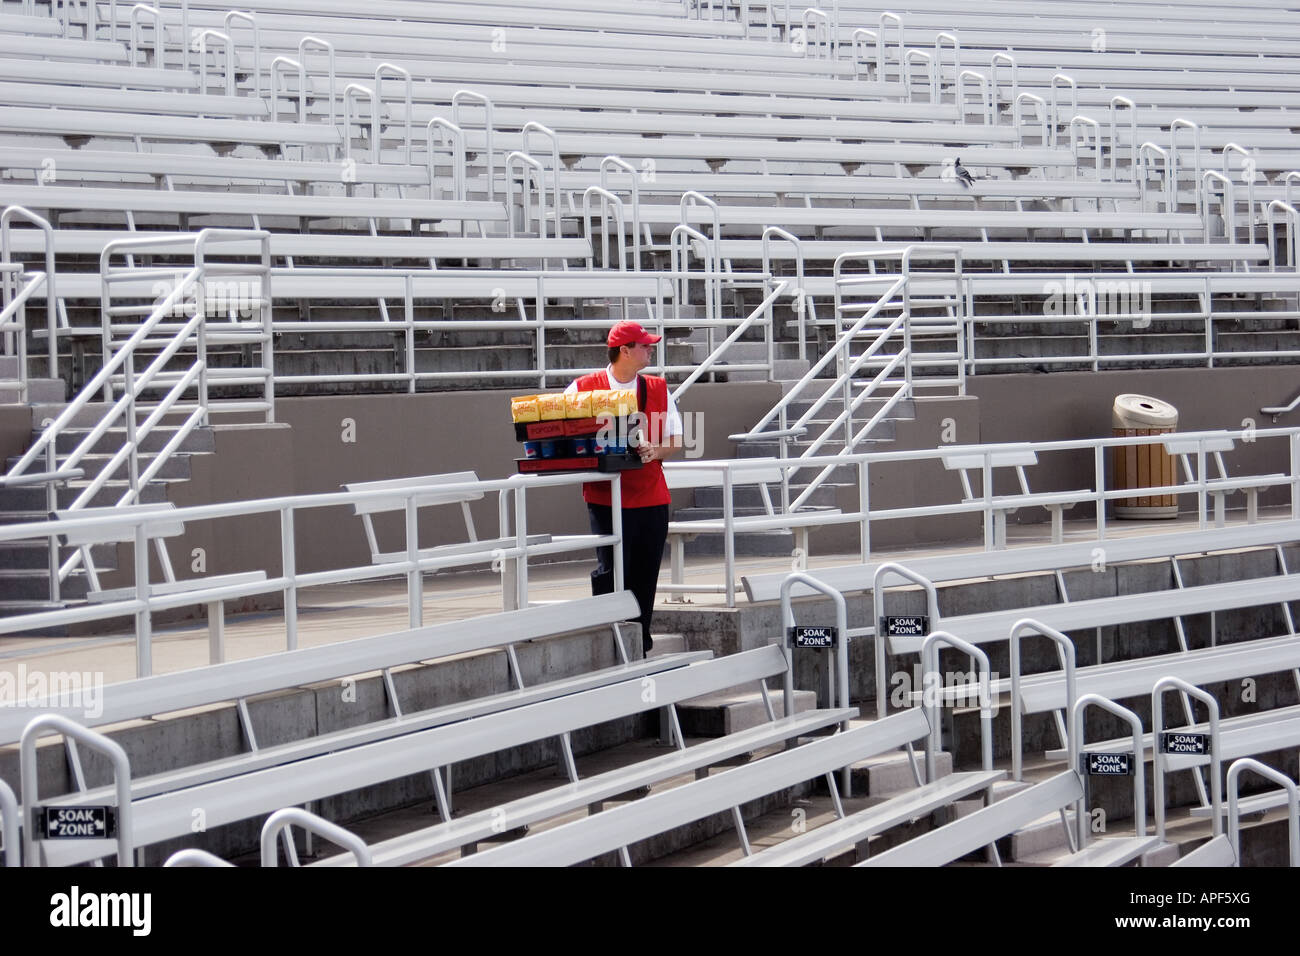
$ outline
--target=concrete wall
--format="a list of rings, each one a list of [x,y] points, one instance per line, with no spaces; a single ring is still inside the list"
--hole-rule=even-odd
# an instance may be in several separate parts
[[[514,459],[522,454],[509,421],[509,396],[521,391],[504,391],[292,398],[277,401],[278,427],[249,425],[218,428],[215,454],[194,456],[191,480],[173,485],[169,499],[179,507],[282,496],[337,492],[342,484],[468,470],[485,479],[507,477],[515,472]],[[281,564],[279,518],[269,514],[186,525],[186,535],[168,542],[178,576],[190,576],[196,550],[201,548],[206,574],[217,574],[259,569],[278,575]],[[754,409],[771,407],[781,390],[767,382],[693,385],[681,404],[682,414],[697,416],[690,422],[701,457],[732,457],[734,447],[726,435],[749,429],[754,421]],[[370,556],[361,521],[348,507],[299,511],[296,518],[297,566],[303,572],[369,564]],[[529,497],[530,531],[560,534],[587,533],[587,514],[577,488],[534,491]],[[422,547],[467,540],[459,506],[425,508],[421,514],[420,539]],[[496,536],[497,495],[489,495],[470,507],[479,537]],[[375,520],[380,544],[385,550],[399,550],[404,540],[401,516],[380,516]],[[129,570],[105,576],[105,587],[129,585]],[[244,607],[273,607],[279,595],[268,595],[246,602]],[[120,552],[119,569],[130,569],[128,547]]]
[[[1261,415],[1260,407],[1286,404],[1296,394],[1300,381],[1295,366],[1260,366],[1254,367],[1208,369],[1202,368],[982,376],[968,379],[968,392],[979,399],[981,440],[986,442],[1067,440],[1111,436],[1111,411],[1116,395],[1139,392],[1166,401],[1179,410],[1178,431],[1241,429],[1248,420],[1260,428],[1274,427],[1270,416]],[[1094,466],[1089,452],[1065,452],[1040,457],[1040,464],[1028,472],[1032,490],[1066,490],[1091,487]],[[1275,440],[1240,444],[1224,458],[1230,474],[1287,472],[1289,467],[1286,442]],[[1044,509],[1021,509],[1011,521],[1044,521],[1047,515]],[[1261,495],[1261,504],[1279,504],[1289,500],[1286,489],[1280,488]],[[1300,412],[1281,418],[1276,427],[1300,425]],[[1092,514],[1091,506],[1079,505],[1068,516],[1083,517]],[[1229,497],[1229,507],[1244,507],[1244,495]],[[1195,503],[1189,496],[1179,504],[1190,511]],[[998,492],[1014,490],[1010,484],[998,487]]]

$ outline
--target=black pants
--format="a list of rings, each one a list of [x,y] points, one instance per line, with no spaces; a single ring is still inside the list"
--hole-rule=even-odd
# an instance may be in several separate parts
[[[669,509],[667,504],[640,508],[622,509],[624,584],[637,598],[641,613],[637,620],[641,627],[644,652],[651,647],[650,627],[660,568],[667,535]],[[592,574],[593,595],[613,592],[613,561],[612,546],[597,548],[598,567]],[[592,534],[608,535],[612,533],[612,510],[610,506],[587,504]]]

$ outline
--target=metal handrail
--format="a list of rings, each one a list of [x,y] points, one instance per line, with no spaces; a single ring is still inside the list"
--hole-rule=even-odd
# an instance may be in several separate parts
[[[1206,705],[1209,715],[1211,804],[1213,835],[1218,837],[1222,832],[1222,782],[1219,727],[1220,710],[1217,699],[1205,691],[1175,676],[1167,676],[1156,682],[1152,690],[1154,794],[1155,802],[1156,836],[1161,843],[1165,842],[1166,803],[1164,783],[1167,759],[1161,740],[1164,729],[1164,693],[1176,689],[1182,696],[1190,718],[1190,704],[1187,697],[1194,697]]]
[[[1245,771],[1250,771],[1281,786],[1286,791],[1288,800],[1288,854],[1290,867],[1300,867],[1300,788],[1287,776],[1255,759],[1247,757],[1239,759],[1232,764],[1227,773],[1228,805],[1228,832],[1238,867],[1241,861],[1239,796],[1240,778]]]
[[[888,301],[906,285],[906,277],[900,276],[894,278],[891,286],[881,297],[876,304],[850,327],[837,337],[837,342],[822,357],[782,398],[760,421],[747,432],[731,436],[732,441],[761,440],[764,435],[763,429],[786,410],[798,395],[821,374],[824,369],[847,347],[850,336],[855,335],[884,308]]]
[[[287,830],[292,826],[299,826],[341,847],[352,854],[358,867],[372,866],[372,855],[370,849],[361,838],[340,826],[301,808],[294,807],[278,810],[268,818],[261,831],[260,842],[261,866],[274,868],[278,866],[277,837],[285,830],[287,848],[292,849],[292,839]],[[292,865],[296,865],[296,853],[290,856]]]
[[[472,90],[462,89],[454,92],[451,98],[452,122],[461,129],[465,127],[460,118],[460,104],[467,99],[480,102],[485,109],[485,168],[488,191],[487,195],[488,201],[495,201],[495,163],[493,143],[493,101],[487,96]]]
[[[938,101],[938,82],[934,54],[929,51],[917,49],[908,49],[905,54],[902,66],[905,97],[905,102],[912,102],[912,79],[911,64],[914,59],[921,59],[926,65],[928,70],[930,83],[929,94],[929,102],[933,104]],[[962,76],[966,72],[974,71],[963,71]]]
[[[1059,122],[1059,112],[1057,100],[1058,80],[1069,86],[1072,92],[1071,115],[1078,115],[1078,87],[1074,79],[1065,73],[1057,73],[1052,77],[1050,86],[1051,104],[1051,144],[1053,148],[1057,145]]]
[[[36,745],[43,733],[56,732],[102,754],[112,764],[116,797],[117,825],[117,867],[133,867],[134,823],[129,758],[120,744],[61,715],[50,713],[35,717],[24,729],[20,743],[20,772],[23,809],[33,818],[39,799]],[[34,828],[30,823],[23,830],[23,861],[25,866],[32,867],[40,865]]]
[[[1018,64],[1014,56],[1008,51],[1000,51],[992,54],[990,60],[990,82],[991,96],[995,111],[993,119],[998,120],[996,111],[999,103],[998,91],[1000,86],[998,78],[998,63],[1003,62],[1007,63],[1010,69],[1010,103],[1013,109],[1013,121],[1018,125],[1018,120],[1014,114],[1019,100]]]
[[[1181,127],[1191,130],[1193,140],[1193,153],[1195,164],[1195,173],[1193,185],[1196,192],[1197,214],[1203,216],[1202,195],[1200,188],[1201,180],[1201,147],[1200,126],[1194,121],[1180,117],[1174,119],[1170,126],[1170,163],[1172,183],[1172,193],[1174,204],[1170,211],[1177,211],[1180,174],[1178,144],[1178,132]]]
[[[1032,618],[1022,618],[1013,624],[1009,635],[1011,683],[1010,697],[1011,713],[1011,744],[1012,780],[1019,781],[1023,779],[1023,719],[1021,703],[1022,670],[1021,663],[1021,640],[1027,636],[1041,636],[1055,642],[1064,669],[1066,685],[1066,711],[1071,710],[1077,697],[1076,664],[1076,650],[1074,642],[1061,632]]]
[[[1033,93],[1023,92],[1016,96],[1013,107],[1013,120],[1016,128],[1019,144],[1023,146],[1024,133],[1021,104],[1026,101],[1036,104],[1041,124],[1041,144],[1044,148],[1050,145],[1050,139],[1047,103],[1043,98]]]
[[[641,226],[639,180],[638,170],[619,156],[611,155],[603,158],[599,165],[601,187],[612,190],[608,181],[612,169],[619,169],[628,173],[631,201],[633,271],[641,272]]]
[[[144,16],[152,16],[154,23],[154,50],[155,64],[158,69],[164,69],[166,47],[165,26],[162,13],[156,8],[143,3],[138,3],[132,6],[130,13],[130,27],[129,50],[130,62],[135,66],[144,31],[139,21]]]
[[[429,172],[430,198],[436,198],[434,194],[436,174],[436,167],[434,159],[434,130],[439,129],[443,132],[442,143],[450,140],[452,152],[453,197],[458,201],[467,201],[467,163],[464,132],[459,126],[442,117],[435,117],[426,125],[426,150]]]
[[[886,82],[887,54],[888,43],[885,39],[886,21],[891,19],[896,25],[898,37],[898,56],[900,67],[900,79],[902,74],[905,43],[903,21],[900,15],[891,11],[885,11],[879,14],[878,20],[879,28],[877,34],[877,61],[878,69],[877,82]]]
[[[582,199],[582,212],[586,238],[592,250],[594,260],[596,246],[591,231],[591,200],[593,196],[599,196],[601,200],[601,268],[609,269],[609,237],[607,225],[609,210],[613,209],[617,230],[617,271],[626,271],[627,244],[625,240],[626,222],[623,200],[605,187],[592,185],[584,191]]]
[[[721,285],[717,277],[722,273],[716,243],[695,228],[685,223],[673,227],[669,238],[670,260],[670,271],[677,277],[677,290],[673,300],[674,318],[679,321],[681,304],[687,300],[687,286],[691,276],[689,267],[691,240],[697,241],[705,252],[706,271],[701,274],[705,283],[705,298],[706,322],[713,323],[718,320],[721,310]],[[712,329],[712,323],[707,328]]]
[[[336,60],[334,46],[330,41],[313,36],[305,36],[298,43],[299,58],[305,62],[306,51],[309,46],[326,51],[328,55],[328,88],[329,120],[332,125],[337,126],[338,121],[336,104],[337,92]]]
[[[1210,228],[1210,184],[1212,180],[1220,182],[1223,188],[1221,207],[1223,213],[1226,239],[1231,244],[1236,244],[1235,200],[1234,185],[1230,179],[1215,170],[1205,170],[1201,177],[1201,195],[1204,227],[1203,236],[1206,241],[1211,241]]]
[[[529,149],[529,133],[538,133],[551,141],[553,206],[555,219],[554,223],[555,237],[562,238],[561,216],[560,179],[561,165],[557,134],[554,130],[538,122],[530,121],[524,124],[521,131],[521,152],[531,156]],[[545,190],[544,176],[539,182],[539,188]],[[544,228],[541,235],[545,236]]]
[[[359,83],[349,83],[343,90],[343,155],[345,160],[351,159],[352,124],[353,116],[352,107],[353,95],[370,98],[372,117],[372,128],[370,134],[370,162],[378,164],[380,155],[379,130],[373,126],[374,118],[378,113],[378,92]],[[358,108],[356,115],[359,128],[362,124],[361,114]]]
[[[768,275],[772,274],[770,249],[771,237],[777,236],[792,244],[795,251],[795,308],[798,319],[798,357],[801,362],[807,359],[806,327],[807,303],[808,298],[804,288],[805,273],[801,238],[778,226],[766,226],[762,234],[762,272]],[[769,312],[769,320],[773,322],[774,318]]]
[[[382,156],[380,131],[381,127],[380,118],[382,98],[382,81],[384,73],[391,73],[405,80],[405,108],[404,121],[406,152],[406,165],[412,165],[413,146],[412,139],[412,74],[408,69],[385,61],[377,66],[374,73],[375,85],[375,96],[372,102],[372,122],[375,147],[375,163],[382,163]]]
[[[959,115],[962,121],[965,122],[965,77],[972,77],[976,80],[984,107],[986,122],[991,125],[995,122],[995,110],[993,94],[987,77],[977,71],[969,69],[961,69],[958,74],[956,82],[956,97]]]
[[[28,399],[28,383],[26,338],[27,334],[26,319],[26,304],[28,299],[45,285],[46,277],[44,273],[25,274],[29,280],[18,293],[0,312],[0,328],[5,344],[5,355],[9,352],[8,346],[11,336],[16,342],[15,355],[18,367],[19,403],[26,404]]]
[[[691,385],[710,372],[729,348],[751,327],[756,324],[760,316],[769,312],[771,305],[785,290],[788,282],[780,279],[775,287],[736,327],[696,368],[672,393],[674,400],[679,401]],[[769,324],[768,329],[768,338],[770,343],[772,332]]]
[[[1276,224],[1275,211],[1279,211],[1287,217],[1287,265],[1300,273],[1300,256],[1297,245],[1300,241],[1300,211],[1284,202],[1276,199],[1269,202],[1266,208],[1266,219],[1269,243],[1270,267],[1275,272],[1277,268],[1276,257],[1275,228]]]
[[[260,35],[256,17],[252,12],[232,10],[226,13],[224,20],[225,31],[227,35],[233,37],[233,21],[238,20],[247,22],[252,29],[253,65],[252,76],[254,97],[260,97],[260,75],[261,53]]]
[[[49,221],[22,206],[8,206],[0,214],[0,263],[10,263],[10,230],[14,219],[22,219],[37,226],[43,234],[46,290],[48,378],[58,378],[56,329],[57,325],[57,284],[56,277],[54,231]],[[0,279],[0,304],[9,305],[12,277],[6,272]]]
[[[20,866],[20,840],[19,809],[16,795],[6,782],[0,778],[0,835],[3,839],[5,867],[11,869]]]
[[[273,58],[270,67],[270,92],[271,120],[276,121],[278,112],[277,107],[280,93],[278,80],[281,74],[280,67],[296,70],[298,75],[298,123],[305,123],[307,114],[306,107],[307,89],[305,66],[298,60],[283,55]],[[286,79],[284,89],[285,94],[289,94],[288,83]]]
[[[877,567],[872,579],[872,612],[875,618],[873,630],[875,657],[876,704],[878,720],[887,716],[886,665],[885,634],[879,625],[883,616],[885,600],[884,595],[885,579],[892,575],[923,588],[926,592],[927,610],[932,625],[940,620],[936,586],[928,578],[900,564],[893,562],[884,562]]]
[[[1129,111],[1130,125],[1129,157],[1130,169],[1130,177],[1136,178],[1137,170],[1137,144],[1136,105],[1133,100],[1123,96],[1114,96],[1110,102],[1110,126],[1112,149],[1110,160],[1111,182],[1118,181],[1117,174],[1117,131],[1118,111],[1120,107],[1127,107]]]
[[[1073,172],[1073,179],[1078,180],[1080,155],[1079,148],[1081,144],[1086,148],[1087,140],[1087,134],[1082,132],[1084,127],[1091,127],[1095,156],[1095,180],[1100,182],[1103,163],[1103,148],[1101,134],[1101,123],[1094,119],[1083,115],[1076,115],[1069,121],[1070,146],[1075,160]],[[1114,150],[1114,143],[1112,139],[1112,153]]]
[[[538,221],[540,238],[546,238],[546,191],[544,177],[544,167],[537,159],[521,151],[516,150],[508,153],[503,162],[506,184],[505,202],[507,210],[507,234],[510,238],[515,236],[513,209],[514,204],[513,177],[510,170],[515,165],[532,168],[536,174],[536,181],[539,206],[539,216]],[[522,173],[521,193],[522,229],[529,231],[531,218],[530,212],[528,176]]]
[[[224,43],[226,55],[226,95],[235,96],[235,50],[233,40],[228,34],[214,28],[209,28],[201,31],[197,34],[194,41],[199,57],[199,63],[200,83],[199,90],[201,94],[207,94],[207,39],[211,37]]]
[[[921,652],[922,664],[922,702],[930,722],[930,739],[925,758],[927,783],[933,783],[936,779],[937,753],[942,749],[940,717],[940,710],[942,682],[939,678],[939,644],[944,644],[966,653],[978,665],[978,679],[981,735],[981,767],[986,772],[993,770],[992,735],[992,723],[994,711],[990,690],[990,663],[986,651],[943,630],[933,630],[923,639]],[[932,674],[936,679],[934,687],[928,679]]]
[[[1087,777],[1085,771],[1081,769],[1080,758],[1082,752],[1084,727],[1081,718],[1082,712],[1090,706],[1097,706],[1128,722],[1132,731],[1134,809],[1135,831],[1139,838],[1146,836],[1145,776],[1142,721],[1135,713],[1098,694],[1086,694],[1076,699],[1070,711],[1069,743],[1070,767],[1082,779],[1084,795],[1075,804],[1078,851],[1087,848],[1089,829],[1086,809]]]
[[[1168,151],[1150,140],[1141,144],[1138,151],[1138,155],[1140,171],[1139,180],[1139,202],[1145,210],[1148,175],[1148,155],[1158,156],[1164,161],[1165,197],[1165,207],[1167,212],[1174,212],[1174,200],[1172,194],[1172,187],[1171,166]]]
[[[794,655],[787,643],[789,631],[795,624],[791,595],[794,585],[800,584],[829,598],[834,605],[838,640],[836,644],[833,668],[834,672],[830,679],[830,686],[836,689],[835,698],[828,703],[845,709],[850,706],[847,609],[846,600],[840,591],[809,574],[796,571],[787,576],[781,584],[780,595],[782,630],[782,642],[787,658],[787,669],[783,686],[784,715],[795,713],[793,694],[794,672]],[[841,783],[845,796],[851,796],[851,769],[845,766]],[[850,729],[850,722],[845,719],[840,728],[846,732]]]

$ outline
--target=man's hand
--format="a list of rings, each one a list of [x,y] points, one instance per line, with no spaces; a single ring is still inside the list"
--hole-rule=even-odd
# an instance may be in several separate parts
[[[643,464],[648,464],[655,461],[664,461],[675,456],[683,448],[680,437],[669,438],[669,444],[659,445],[653,444],[643,439],[637,450]]]

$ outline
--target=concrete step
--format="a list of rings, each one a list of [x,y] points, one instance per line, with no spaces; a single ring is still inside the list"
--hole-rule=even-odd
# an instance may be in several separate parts
[[[49,579],[48,573],[43,569],[28,569],[22,570],[0,569],[0,594],[4,595],[6,601],[47,602],[50,596]],[[81,575],[72,575],[60,584],[60,596],[64,599],[83,599],[88,589],[86,578]]]
[[[47,516],[46,490],[41,486],[0,489],[0,514],[7,514],[27,520],[44,520]],[[86,503],[87,507],[108,507],[116,505],[129,486],[126,481],[110,480]],[[141,488],[139,500],[142,504],[167,501],[167,484],[180,479],[158,479]],[[88,486],[87,482],[77,481],[57,490],[56,499],[59,508],[69,507]]]
[[[61,379],[28,378],[25,396],[20,384],[15,380],[0,380],[0,404],[34,404],[64,401],[67,386]]]
[[[683,653],[688,650],[685,636],[681,634],[652,634],[654,644],[646,657],[650,659],[671,654]]]
[[[757,691],[733,689],[685,701],[677,706],[678,716],[684,734],[688,737],[718,737],[767,723],[768,718],[761,694]],[[815,709],[817,694],[812,691],[795,691],[794,713]],[[778,690],[769,690],[769,698],[777,718],[784,716],[783,694]]]
[[[193,429],[177,450],[191,453],[215,452],[215,442],[211,426],[200,426]],[[126,440],[126,428],[111,428],[89,449],[92,454],[111,454],[120,449]],[[161,426],[152,430],[139,444],[139,451],[147,453],[158,452],[174,438],[176,429]],[[56,452],[62,454],[73,452],[92,430],[77,428],[63,431],[56,440]],[[33,432],[33,442],[40,437],[40,432]]]
[[[161,467],[156,476],[160,479],[187,479],[191,477],[191,455],[187,453],[178,453],[171,456]],[[86,481],[97,477],[111,461],[114,456],[107,454],[94,454],[83,456],[76,466],[84,471]],[[140,472],[144,472],[156,459],[157,455],[141,454],[138,458]],[[6,468],[11,469],[20,459],[16,456],[11,456],[6,463]],[[116,473],[123,477],[126,473],[125,462]]]
[[[0,542],[0,570],[44,570],[48,568],[49,543],[22,541]],[[117,549],[115,545],[98,545],[91,548],[92,557],[98,570],[103,571],[116,569]],[[71,556],[76,549],[60,546],[59,553],[61,562]]]
[[[915,788],[916,782],[908,755],[902,751],[880,755],[851,765],[853,794],[886,797]],[[947,776],[953,772],[953,763],[951,754],[941,752],[936,755],[936,770],[938,777]],[[916,757],[921,774],[924,779],[925,756],[923,750],[917,749]],[[856,727],[870,722],[854,720],[850,723]]]

